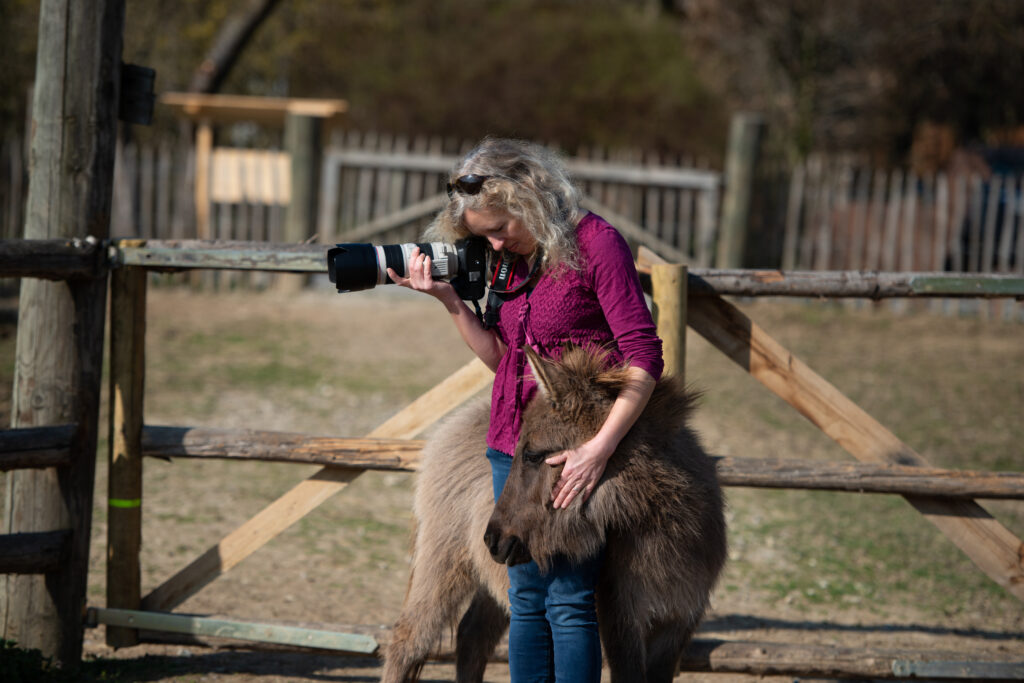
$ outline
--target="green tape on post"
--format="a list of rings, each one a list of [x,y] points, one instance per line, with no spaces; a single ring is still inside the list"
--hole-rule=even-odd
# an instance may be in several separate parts
[[[137,508],[141,507],[141,498],[133,499],[125,499],[109,498],[109,506],[111,507],[125,509]]]

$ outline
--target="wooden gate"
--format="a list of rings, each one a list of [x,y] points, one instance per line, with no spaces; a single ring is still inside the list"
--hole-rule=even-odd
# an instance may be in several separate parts
[[[140,625],[207,633],[218,626],[168,613],[368,469],[413,470],[421,443],[410,438],[491,381],[491,373],[478,361],[473,361],[362,439],[317,438],[296,434],[144,426],[136,387],[143,367],[146,269],[230,268],[316,273],[325,271],[324,247],[271,248],[266,245],[152,244],[119,244],[112,294],[112,396],[121,397],[114,410],[110,499],[134,503],[110,518],[109,582],[108,607],[89,610],[94,622],[109,624],[108,637],[118,646],[135,642]],[[951,296],[1014,297],[1024,295],[1024,279],[1017,277],[890,273],[884,274],[695,270],[688,275],[643,249],[638,263],[647,285],[661,281],[653,293],[661,311],[681,311],[691,327],[814,423],[861,462],[855,465],[723,457],[718,464],[722,481],[726,485],[898,492],[968,555],[983,572],[1015,596],[1024,600],[1024,566],[1020,555],[1021,541],[971,499],[978,497],[1024,498],[1024,474],[957,472],[929,468],[923,458],[792,355],[720,295],[727,294],[762,295],[808,295],[892,297]],[[325,467],[293,488],[145,596],[138,596],[138,506],[143,455],[268,459],[321,464]],[[1024,662],[977,662],[965,653],[962,663],[934,662],[928,653],[847,652],[837,648],[791,645],[698,641],[689,651],[684,666],[693,670],[792,673],[802,675],[850,675],[880,677],[927,675],[1009,678],[1024,675]],[[298,634],[317,646],[366,651],[375,645],[329,631]],[[233,623],[219,634],[249,638],[266,627]],[[659,332],[682,326],[662,315]],[[666,354],[670,363],[679,366],[678,345]],[[649,276],[666,268],[675,277]],[[294,644],[295,633],[282,636]]]

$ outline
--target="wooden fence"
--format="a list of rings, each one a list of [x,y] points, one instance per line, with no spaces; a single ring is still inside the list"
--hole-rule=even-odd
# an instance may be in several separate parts
[[[1024,189],[1021,175],[963,173],[920,176],[904,169],[879,169],[842,160],[831,161],[816,155],[792,169],[783,183],[775,183],[774,192],[787,194],[785,200],[772,202],[785,212],[767,229],[780,252],[778,261],[764,264],[785,269],[984,272],[999,273],[1024,272]]]
[[[882,169],[814,155],[791,169],[758,176],[759,206],[745,260],[752,265],[790,270],[848,270],[1024,273],[1024,179],[1021,175],[937,174],[923,177],[901,169]],[[439,205],[445,174],[467,145],[443,140],[349,132],[324,151],[316,241],[325,244],[340,240],[404,241],[416,238]],[[629,237],[666,257],[703,267],[712,266],[722,189],[721,174],[677,161],[670,165],[645,153],[585,150],[569,161],[591,205],[624,223]],[[195,239],[194,156],[191,149],[164,144],[118,146],[111,235],[157,239]],[[284,217],[290,194],[290,169],[283,152],[217,147],[212,154],[209,192],[212,239],[282,242]],[[0,237],[20,236],[27,172],[23,140],[10,137],[0,148]]]
[[[145,425],[142,408],[147,270],[224,269],[322,273],[326,270],[324,246],[121,241],[109,249],[92,241],[0,241],[0,275],[57,279],[82,278],[111,269],[111,421],[109,492],[107,606],[88,609],[91,624],[106,623],[109,642],[123,647],[139,641],[141,627],[200,637],[215,636],[368,653],[379,643],[363,634],[185,617],[168,612],[241,561],[368,469],[414,470],[420,442],[409,440],[491,381],[491,372],[475,360],[361,440],[253,431],[196,429]],[[924,459],[803,364],[723,298],[722,294],[865,296],[1015,297],[1024,295],[1024,277],[886,273],[880,274],[697,270],[687,274],[684,266],[667,264],[644,248],[637,265],[659,308],[659,334],[680,338],[667,340],[667,365],[680,369],[685,322],[822,429],[861,462],[855,465],[727,457],[718,462],[722,484],[900,493],[1002,587],[1024,600],[1024,570],[1018,552],[1022,542],[972,500],[976,497],[1024,498],[1024,473],[951,472],[928,467]],[[149,593],[140,596],[139,546],[141,542],[142,456],[284,460],[324,466]],[[938,661],[924,652],[860,652],[826,646],[697,641],[683,660],[688,669],[726,672],[907,677],[930,671],[963,678],[1011,678],[1024,675],[1024,660],[984,661],[963,652],[956,662]],[[58,426],[0,433],[0,469],[66,466],[69,427]],[[57,533],[0,537],[0,571],[16,574],[46,571],[62,558],[68,540]]]

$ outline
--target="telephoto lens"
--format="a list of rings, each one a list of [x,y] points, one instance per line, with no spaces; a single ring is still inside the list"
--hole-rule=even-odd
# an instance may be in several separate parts
[[[366,243],[351,243],[339,244],[327,252],[329,280],[335,284],[338,292],[352,292],[366,290],[381,284],[394,284],[387,272],[388,267],[401,276],[406,277],[406,265],[413,251],[417,247],[432,260],[431,274],[434,279],[450,280],[457,275],[459,266],[457,249],[454,245],[442,242],[410,243],[376,246]]]

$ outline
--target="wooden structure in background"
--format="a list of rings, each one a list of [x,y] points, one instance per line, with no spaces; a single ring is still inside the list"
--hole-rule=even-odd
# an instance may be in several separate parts
[[[158,98],[160,104],[193,121],[197,126],[195,145],[194,202],[196,213],[196,238],[208,240],[217,236],[211,234],[211,193],[214,146],[214,126],[240,122],[251,122],[270,127],[284,129],[285,152],[289,159],[287,228],[283,237],[285,242],[301,242],[308,238],[316,226],[315,209],[318,202],[319,176],[324,130],[341,125],[348,110],[347,101],[335,99],[280,98],[217,94],[183,93],[165,93]],[[264,163],[262,155],[253,155],[254,163]],[[274,172],[274,167],[265,166],[263,170],[268,176]]]

